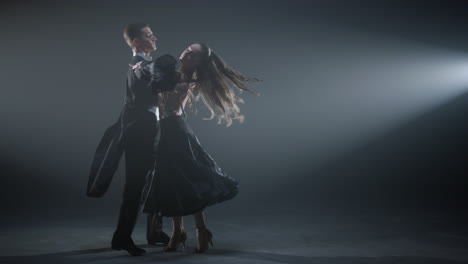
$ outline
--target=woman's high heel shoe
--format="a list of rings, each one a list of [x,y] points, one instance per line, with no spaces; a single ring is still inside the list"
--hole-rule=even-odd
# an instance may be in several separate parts
[[[212,236],[213,237],[212,233],[206,228],[197,228],[197,235],[198,243],[198,247],[195,251],[195,253],[201,253],[205,252],[208,248],[209,243],[213,248]]]
[[[185,248],[185,241],[187,240],[187,236],[186,232],[182,230],[180,234],[181,235],[176,236],[172,235],[168,244],[164,249],[165,252],[171,252],[176,251],[179,247],[181,243],[184,250]]]

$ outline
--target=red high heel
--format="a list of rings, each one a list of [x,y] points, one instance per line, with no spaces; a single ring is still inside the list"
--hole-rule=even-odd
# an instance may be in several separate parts
[[[209,244],[213,247],[212,237],[213,237],[212,233],[206,228],[197,228],[197,235],[198,243],[198,247],[195,251],[195,253],[201,253],[205,252],[208,248]]]
[[[179,248],[180,244],[182,244],[182,248],[185,249],[185,242],[187,239],[187,235],[185,231],[183,229],[179,236],[175,237],[176,236],[172,235],[168,244],[164,249],[165,252],[173,252],[177,250]]]

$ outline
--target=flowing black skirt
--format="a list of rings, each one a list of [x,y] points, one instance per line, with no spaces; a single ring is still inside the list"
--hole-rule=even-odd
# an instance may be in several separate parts
[[[158,213],[164,216],[185,216],[203,210],[205,207],[231,199],[238,193],[238,183],[233,179],[227,176],[203,148],[183,117],[179,116],[171,116],[160,120],[161,135],[156,153],[156,161],[153,170],[148,173],[146,185],[143,194],[143,211],[147,213]]]

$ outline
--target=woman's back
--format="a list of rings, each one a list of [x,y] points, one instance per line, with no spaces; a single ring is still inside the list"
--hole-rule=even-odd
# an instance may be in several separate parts
[[[159,99],[160,117],[161,119],[168,116],[172,116],[176,115],[179,116],[183,114],[183,110],[187,102],[188,98],[189,83],[183,82],[179,82],[173,91],[159,93],[160,101]]]

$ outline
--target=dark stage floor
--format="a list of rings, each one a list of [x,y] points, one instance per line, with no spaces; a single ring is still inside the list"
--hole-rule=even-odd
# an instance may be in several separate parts
[[[264,208],[255,212],[251,210],[225,212],[228,208],[220,206],[207,211],[208,224],[214,235],[214,248],[201,255],[192,253],[196,244],[193,220],[186,218],[186,228],[189,233],[187,247],[184,252],[166,253],[159,247],[145,245],[144,229],[145,219],[141,216],[134,237],[135,242],[148,249],[148,254],[141,257],[129,257],[126,252],[109,250],[109,243],[114,227],[115,217],[107,216],[69,217],[65,216],[58,220],[43,219],[36,221],[32,217],[2,226],[0,234],[0,264],[19,263],[114,263],[232,263],[419,263],[423,264],[440,263],[468,263],[468,229],[466,224],[467,216],[460,213],[448,213],[416,211],[395,213],[366,210],[329,211],[281,206],[281,210]],[[169,232],[170,222],[165,219],[164,228]]]

